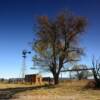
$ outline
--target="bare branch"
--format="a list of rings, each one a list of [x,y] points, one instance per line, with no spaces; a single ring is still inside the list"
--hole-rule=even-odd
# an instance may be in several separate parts
[[[76,62],[81,60],[77,59],[70,59],[65,61],[64,60],[63,64],[70,62]]]

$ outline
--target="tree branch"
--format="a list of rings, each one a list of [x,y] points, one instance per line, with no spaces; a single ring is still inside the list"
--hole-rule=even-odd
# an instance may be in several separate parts
[[[76,59],[70,59],[65,61],[64,60],[63,64],[70,62],[75,62],[73,61],[77,62],[75,61],[81,61],[78,59],[74,60]]]

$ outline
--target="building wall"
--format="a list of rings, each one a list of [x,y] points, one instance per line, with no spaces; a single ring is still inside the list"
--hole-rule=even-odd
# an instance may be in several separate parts
[[[37,74],[34,74],[30,75],[25,75],[25,82],[29,82],[37,84],[41,84],[42,82],[42,76],[41,76]]]

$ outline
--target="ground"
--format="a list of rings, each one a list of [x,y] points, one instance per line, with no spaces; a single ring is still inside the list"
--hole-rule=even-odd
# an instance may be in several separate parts
[[[56,86],[50,86],[46,85],[41,87],[42,86],[36,86],[15,84],[0,84],[0,87],[3,89],[0,89],[0,91],[8,92],[7,95],[8,93],[12,95],[10,98],[9,96],[10,100],[99,100],[100,100],[100,90],[98,89],[85,88],[86,84],[90,81],[86,80],[83,80],[79,81],[75,80],[73,80],[62,82],[58,85]],[[11,98],[12,96],[12,99]]]

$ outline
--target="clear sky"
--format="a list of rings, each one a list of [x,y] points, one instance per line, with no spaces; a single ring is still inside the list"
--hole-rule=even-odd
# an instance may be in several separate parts
[[[84,36],[83,37],[81,41],[81,45],[84,49],[85,48],[86,55],[81,61],[81,63],[89,65],[91,65],[91,59],[92,55],[94,55],[99,58],[100,54],[100,48],[99,44],[100,38],[100,0],[0,0],[0,78],[3,77],[7,78],[10,77],[19,77],[21,71],[22,63],[22,55],[21,53],[23,49],[26,49],[30,50],[29,45],[28,47],[28,42],[32,41],[33,37],[33,32],[35,32],[35,30],[33,26],[36,22],[36,16],[43,15],[54,16],[60,11],[67,9],[71,11],[75,14],[77,15],[81,15],[86,17],[88,21],[88,25]],[[30,67],[32,67],[32,63],[31,58],[32,58],[32,54],[30,55],[28,55],[27,62],[27,72],[30,73],[34,72],[34,70],[30,70]]]

